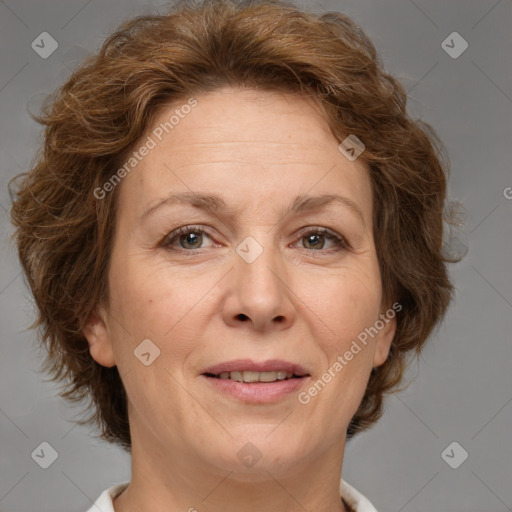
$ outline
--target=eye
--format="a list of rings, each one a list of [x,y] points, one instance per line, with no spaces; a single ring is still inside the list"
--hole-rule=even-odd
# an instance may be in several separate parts
[[[299,241],[303,241],[303,248],[316,251],[325,249],[326,240],[333,244],[336,251],[337,250],[348,249],[350,246],[344,237],[333,232],[325,228],[319,227],[309,228],[309,230],[302,233]]]
[[[205,237],[212,239],[206,230],[202,226],[184,226],[177,229],[166,235],[160,244],[164,249],[181,251],[191,253],[204,248],[203,244]],[[326,228],[320,227],[311,227],[302,231],[298,242],[302,242],[302,248],[307,250],[327,252],[349,249],[350,246],[344,237]],[[330,243],[331,247],[324,247]]]
[[[189,252],[202,248],[202,243],[205,236],[209,238],[210,237],[204,228],[197,226],[184,226],[172,232],[164,238],[161,244],[162,247],[172,249],[185,250]],[[180,244],[176,247],[176,243]]]

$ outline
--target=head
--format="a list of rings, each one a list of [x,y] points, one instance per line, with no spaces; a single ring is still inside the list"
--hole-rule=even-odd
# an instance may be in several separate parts
[[[418,354],[447,309],[452,291],[442,252],[446,170],[438,156],[438,142],[428,126],[407,116],[404,88],[383,70],[372,43],[350,19],[339,13],[316,15],[279,2],[234,3],[221,1],[178,6],[165,15],[139,17],[125,23],[60,88],[37,120],[46,126],[43,152],[17,188],[12,213],[20,259],[40,313],[35,324],[48,351],[45,368],[67,385],[62,396],[72,400],[91,399],[90,421],[100,425],[102,438],[130,449],[133,435],[151,436],[163,444],[182,446],[189,453],[216,455],[230,436],[269,450],[280,449],[283,459],[291,460],[296,450],[319,450],[370,427],[382,414],[383,396],[399,387],[409,355]],[[239,358],[288,360],[301,365],[309,375],[308,386],[284,402],[290,415],[270,438],[269,427],[284,419],[283,409],[269,406],[263,409],[218,397],[203,379],[211,365]],[[339,145],[348,139],[362,142],[356,159]],[[284,453],[284,439],[293,439],[293,453]],[[141,352],[149,353],[150,365],[141,362]],[[180,193],[182,201],[164,201]],[[230,425],[227,435],[219,425]]]

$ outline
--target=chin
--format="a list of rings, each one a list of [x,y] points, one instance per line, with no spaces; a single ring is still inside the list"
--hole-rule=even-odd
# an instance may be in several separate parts
[[[235,473],[233,477],[238,480],[249,482],[268,481],[269,472],[273,477],[288,475],[292,475],[301,465],[305,464],[305,459],[308,455],[302,448],[302,444],[288,436],[280,436],[276,433],[269,434],[273,429],[265,428],[259,435],[245,436],[236,438],[223,447],[223,454],[220,454],[211,462],[223,470]]]

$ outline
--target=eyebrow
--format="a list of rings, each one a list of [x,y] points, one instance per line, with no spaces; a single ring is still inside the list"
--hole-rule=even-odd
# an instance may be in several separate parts
[[[186,204],[210,213],[215,213],[223,211],[232,211],[232,209],[227,207],[225,200],[219,194],[207,194],[195,192],[184,192],[174,194],[162,199],[152,206],[147,209],[139,218],[140,221],[144,220],[158,209],[165,205],[170,206],[176,204]],[[295,197],[291,204],[280,213],[283,218],[291,213],[305,213],[322,209],[335,202],[338,202],[354,211],[360,218],[365,225],[365,221],[361,210],[355,202],[344,196],[336,194],[325,194],[314,196],[303,194]]]

